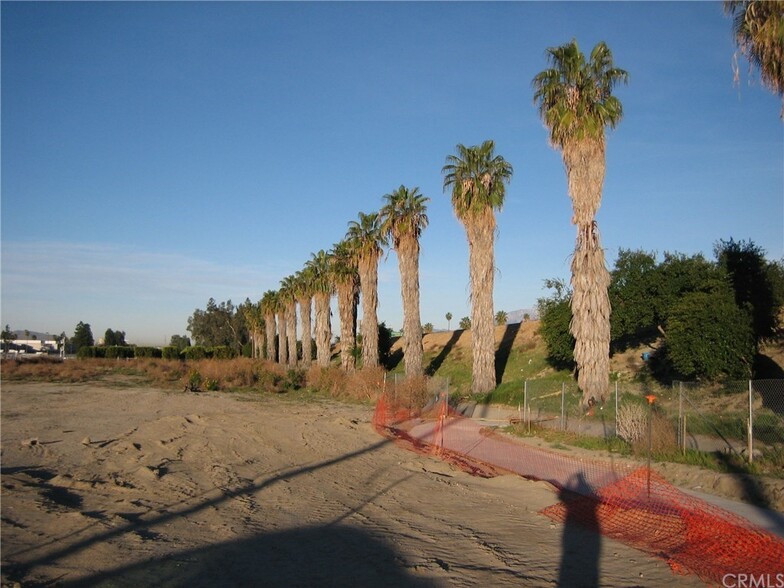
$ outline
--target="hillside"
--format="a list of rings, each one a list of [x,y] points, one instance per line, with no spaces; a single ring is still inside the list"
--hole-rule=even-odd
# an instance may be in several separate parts
[[[500,388],[519,387],[525,379],[550,379],[560,381],[572,381],[571,372],[554,370],[546,361],[546,346],[539,333],[539,320],[535,320],[495,327],[497,381]],[[424,364],[426,372],[432,376],[448,377],[457,392],[467,392],[470,385],[472,333],[469,329],[425,334],[423,340],[425,357]],[[653,350],[649,345],[614,354],[611,359],[611,371],[618,374],[620,380],[633,381],[645,367],[642,352]],[[784,378],[784,342],[762,346],[758,364],[759,378]],[[402,350],[402,339],[397,339],[391,349],[393,373],[403,373]]]

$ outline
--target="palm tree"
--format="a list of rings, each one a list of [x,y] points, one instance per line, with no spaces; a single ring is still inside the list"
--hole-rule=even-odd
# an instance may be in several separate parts
[[[346,237],[355,255],[358,268],[363,311],[361,327],[363,368],[379,366],[379,354],[378,349],[379,333],[377,313],[378,299],[378,267],[379,259],[382,253],[382,246],[387,244],[381,229],[381,221],[378,213],[365,214],[360,212],[358,216],[359,221],[350,221]]]
[[[311,268],[307,266],[295,274],[294,293],[300,309],[301,336],[302,338],[302,363],[304,367],[309,367],[312,362],[312,329],[311,311],[313,292],[313,273]]]
[[[276,320],[275,318],[277,306],[277,293],[272,290],[268,290],[263,295],[260,303],[264,318],[265,324],[266,352],[266,359],[275,362],[277,357],[275,336],[276,338]]]
[[[495,321],[497,326],[502,326],[507,324],[508,319],[508,315],[505,311],[501,310],[496,313],[495,317]]]
[[[451,312],[447,312],[445,316],[445,317],[448,322],[448,330],[451,330],[451,320],[453,317],[452,313]]]
[[[444,189],[451,188],[452,193],[451,200],[456,215],[466,230],[469,248],[469,268],[471,292],[473,347],[472,392],[477,393],[486,393],[496,388],[495,361],[495,343],[493,317],[494,243],[496,224],[494,211],[502,207],[505,195],[505,185],[510,181],[513,171],[511,165],[499,155],[495,155],[493,140],[487,140],[482,145],[469,147],[457,144],[457,155],[449,155],[442,170],[444,174]]]
[[[783,105],[781,116],[784,117],[784,0],[724,0],[724,11],[733,17],[733,32],[738,46],[752,64],[759,68],[762,82],[773,91],[781,96]]]
[[[355,254],[350,243],[344,240],[334,245],[330,253],[330,274],[336,290],[338,302],[338,310],[341,324],[340,331],[341,365],[345,370],[350,371],[355,369],[356,359],[354,353],[356,345],[356,326],[357,310],[360,284]]]
[[[573,295],[571,300],[572,318],[570,330],[576,341],[574,355],[578,371],[578,384],[583,392],[583,404],[589,406],[598,400],[603,400],[608,388],[609,368],[610,316],[611,311],[608,290],[610,279],[606,266],[595,216],[600,205],[605,172],[605,127],[614,128],[622,119],[622,104],[612,93],[615,84],[629,80],[627,72],[614,66],[611,51],[603,41],[593,48],[588,62],[574,40],[568,44],[548,49],[547,54],[551,66],[533,78],[534,100],[548,129],[551,144],[561,151],[567,174],[568,188],[573,207],[572,223],[577,226],[577,239],[571,265]]]
[[[252,346],[252,356],[254,359],[260,357],[261,353],[261,349],[262,329],[264,325],[264,318],[260,300],[255,304],[248,299],[239,307],[248,327]]]
[[[417,187],[410,190],[402,185],[397,190],[384,196],[386,203],[380,211],[382,221],[381,230],[386,237],[391,239],[392,246],[397,253],[401,284],[401,291],[403,306],[403,341],[405,372],[407,376],[418,376],[423,374],[423,348],[420,309],[419,264],[420,248],[419,239],[423,230],[427,227],[426,203],[430,199],[423,196]]]
[[[296,298],[296,277],[292,275],[284,278],[281,282],[281,288],[279,292],[280,300],[285,306],[286,328],[288,350],[287,357],[287,365],[292,367],[297,365],[298,354],[297,351],[297,327]]]
[[[330,274],[330,256],[326,251],[322,250],[312,255],[306,266],[311,273],[315,312],[315,340],[317,351],[317,364],[321,367],[328,367],[331,356],[330,344],[332,336],[330,314],[330,299],[333,292],[333,285]]]
[[[277,292],[276,303],[276,309],[278,332],[278,364],[283,365],[288,365],[287,336],[287,308],[286,293],[282,288]]]

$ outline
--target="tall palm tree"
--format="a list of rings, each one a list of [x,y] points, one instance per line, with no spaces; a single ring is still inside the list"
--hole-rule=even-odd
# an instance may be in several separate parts
[[[264,324],[264,317],[260,301],[254,304],[248,298],[240,307],[249,331],[252,347],[252,352],[251,356],[255,359],[261,356],[262,347],[261,343]]]
[[[724,11],[733,17],[733,32],[738,46],[752,64],[759,68],[762,82],[782,98],[783,106],[780,116],[784,117],[784,0],[724,0]]]
[[[453,317],[452,313],[451,312],[447,312],[445,316],[445,317],[448,322],[448,330],[451,330],[451,320]]]
[[[422,329],[420,311],[419,262],[420,250],[419,239],[423,230],[427,227],[426,202],[430,200],[421,194],[418,187],[409,190],[402,184],[398,189],[384,196],[386,203],[380,211],[382,222],[382,233],[389,239],[397,254],[401,283],[401,293],[403,305],[403,341],[405,372],[407,376],[417,376],[423,374],[423,356]]]
[[[283,365],[288,365],[288,349],[287,344],[288,340],[287,333],[287,308],[286,293],[282,288],[277,292],[276,304],[276,309],[278,332],[278,364]]]
[[[461,144],[456,145],[457,154],[448,156],[442,171],[444,175],[444,190],[451,188],[451,200],[456,216],[465,227],[469,248],[469,268],[471,292],[471,316],[473,348],[472,391],[476,393],[486,393],[496,388],[495,361],[495,347],[493,306],[495,217],[494,211],[501,209],[505,195],[505,186],[510,180],[513,172],[512,167],[502,156],[496,154],[493,140],[487,140],[478,146],[466,147]]]
[[[263,295],[260,303],[264,318],[265,324],[266,353],[265,358],[270,361],[276,361],[277,357],[276,348],[276,323],[277,293],[272,290],[268,290]]]
[[[295,274],[294,293],[300,309],[300,317],[302,344],[302,366],[309,367],[312,362],[312,327],[311,310],[313,295],[313,271],[307,266]]]
[[[334,245],[330,253],[330,272],[336,290],[340,320],[341,366],[346,370],[351,371],[355,369],[356,365],[354,350],[356,346],[356,332],[357,306],[359,294],[359,276],[354,252],[350,243],[345,240]]]
[[[379,353],[378,348],[379,332],[377,312],[378,302],[378,267],[379,259],[382,253],[382,246],[387,244],[381,229],[381,221],[378,213],[367,214],[360,212],[358,216],[358,221],[350,221],[346,237],[350,242],[356,257],[358,267],[363,310],[361,327],[363,367],[376,367],[379,363]]]
[[[330,345],[332,336],[330,313],[330,301],[333,291],[333,284],[330,274],[330,256],[326,251],[322,250],[312,255],[306,266],[311,273],[311,282],[314,300],[315,316],[315,327],[314,332],[317,351],[317,365],[321,367],[329,367],[331,355],[331,349]]]
[[[297,365],[298,354],[297,351],[297,324],[296,301],[296,277],[292,275],[284,278],[281,282],[280,294],[282,303],[285,305],[286,329],[288,350],[287,357],[287,365],[292,367]]]
[[[612,93],[615,84],[628,82],[628,73],[614,66],[612,53],[604,42],[597,43],[587,60],[575,40],[564,45],[548,49],[547,54],[551,67],[537,74],[533,79],[534,101],[547,128],[552,146],[561,151],[567,175],[568,189],[573,207],[572,223],[577,226],[577,238],[571,265],[572,315],[570,330],[576,341],[574,355],[578,371],[578,384],[583,392],[583,404],[589,406],[595,402],[603,400],[608,388],[609,370],[610,317],[611,310],[608,292],[610,282],[595,216],[600,205],[605,174],[605,127],[614,128],[622,118],[622,104]]]

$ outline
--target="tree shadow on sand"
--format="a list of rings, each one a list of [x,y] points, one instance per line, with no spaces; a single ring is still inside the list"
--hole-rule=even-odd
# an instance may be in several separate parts
[[[62,586],[78,586],[85,587],[107,585],[140,586],[186,586],[190,587],[241,586],[400,586],[421,587],[436,586],[432,581],[409,574],[402,556],[384,540],[365,531],[341,525],[322,525],[258,534],[248,538],[229,541],[185,551],[181,551],[162,557],[115,568]]]
[[[230,586],[243,585],[348,585],[352,582],[305,581],[313,575],[323,573],[317,561],[309,567],[301,562],[306,553],[297,561],[294,554],[303,540],[314,549],[319,540],[347,545],[347,549],[363,549],[370,550],[356,555],[359,560],[374,553],[381,564],[360,564],[344,556],[340,563],[355,576],[359,572],[355,569],[358,565],[369,578],[376,566],[384,571],[397,558],[389,547],[367,535],[359,539],[356,534],[339,527],[342,517],[323,529],[303,529],[257,536],[252,538],[227,542],[157,559],[161,573],[177,573],[176,581],[162,582],[149,575],[148,581],[140,580],[148,566],[154,566],[156,561],[136,564],[97,574],[70,584],[63,582],[57,585],[90,586],[106,582],[113,586],[128,573],[128,583],[121,581],[120,585]],[[31,559],[26,558],[27,549],[14,553],[3,552],[4,577],[22,582],[28,574],[37,567],[51,565],[70,555],[130,533],[143,537],[158,536],[152,529],[171,520],[210,508],[237,497],[255,493],[279,482],[293,480],[303,475],[347,461],[376,450],[390,442],[384,439],[360,449],[317,463],[304,465],[277,472],[262,481],[256,482],[234,489],[221,489],[217,497],[212,490],[170,506],[163,512],[156,509],[147,514],[133,517],[127,523],[74,542],[58,541],[53,550]],[[265,561],[270,559],[278,549],[284,560],[294,558],[298,565],[281,568],[282,579],[266,582],[264,575]],[[246,554],[248,561],[244,563],[246,576],[235,581],[221,580],[230,568],[230,557]],[[178,580],[188,569],[197,563],[201,573],[212,579],[203,582],[197,577],[191,582]],[[314,554],[326,556],[332,552],[323,547]],[[42,544],[35,546],[36,551],[47,546]],[[404,582],[400,585],[425,585]],[[139,574],[140,582],[135,581],[134,574]],[[287,574],[306,574],[295,577]],[[3,473],[9,474],[7,467]],[[45,481],[42,490],[46,490]]]
[[[499,346],[495,354],[496,381],[498,386],[502,383],[503,377],[513,345],[515,339],[521,327],[521,323],[516,323],[512,324],[507,324]]]
[[[443,363],[465,330],[454,330],[449,340],[436,357],[432,359],[425,371],[426,375],[433,377]]]

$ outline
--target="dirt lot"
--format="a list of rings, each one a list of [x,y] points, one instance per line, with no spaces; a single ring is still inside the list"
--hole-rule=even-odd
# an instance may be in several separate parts
[[[298,401],[282,396],[173,393],[149,388],[3,382],[2,395],[2,585],[165,586],[391,586],[526,586],[579,585],[584,578],[598,572],[602,586],[658,586],[676,581],[680,587],[702,585],[695,577],[674,576],[665,563],[621,544],[586,531],[559,526],[537,512],[558,500],[549,486],[508,475],[492,479],[474,478],[433,458],[410,453],[384,440],[372,429],[370,408],[322,400]]]

